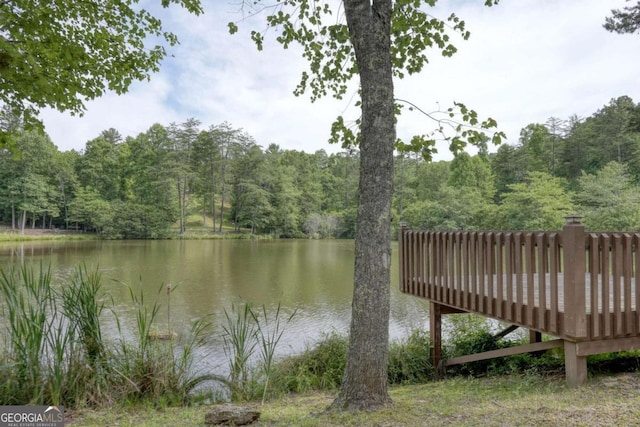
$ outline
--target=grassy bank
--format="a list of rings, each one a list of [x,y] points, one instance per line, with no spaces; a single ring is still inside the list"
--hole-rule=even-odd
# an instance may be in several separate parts
[[[478,379],[453,378],[421,385],[394,387],[390,393],[394,401],[393,406],[379,412],[350,414],[328,414],[323,412],[332,400],[333,395],[324,393],[298,395],[253,405],[263,413],[256,426],[464,426],[496,426],[529,425],[561,426],[640,425],[640,373],[615,374],[592,377],[587,386],[576,389],[566,388],[563,377],[547,378],[532,376],[502,376]],[[192,426],[202,425],[209,406],[190,408],[168,408],[160,410],[152,409],[88,411],[71,413],[70,425],[95,427],[107,425],[149,427],[173,425]]]
[[[36,230],[26,230],[24,235],[7,229],[0,229],[0,242],[50,241],[90,240],[99,240],[103,238],[99,235],[94,233],[85,233],[62,231]],[[237,232],[233,231],[220,233],[202,229],[204,230],[189,230],[181,235],[177,231],[166,238],[170,240],[202,240],[225,239],[264,239],[272,238],[272,236],[258,235],[254,235],[244,232]]]
[[[0,242],[14,242],[37,241],[57,241],[80,240],[95,240],[100,238],[96,235],[87,233],[53,232],[39,232],[20,234],[18,233],[0,230]]]

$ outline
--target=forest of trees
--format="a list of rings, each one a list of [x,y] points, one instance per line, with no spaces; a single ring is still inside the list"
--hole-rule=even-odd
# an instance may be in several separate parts
[[[4,114],[0,125],[12,134],[12,149],[0,151],[0,222],[15,229],[36,228],[79,229],[96,232],[106,238],[159,238],[205,225],[213,232],[240,231],[286,237],[353,238],[355,231],[359,153],[355,147],[330,155],[321,149],[313,154],[282,149],[274,143],[263,149],[250,135],[226,122],[204,129],[196,119],[166,126],[157,124],[137,136],[123,138],[116,129],[106,130],[85,145],[85,150],[60,152],[46,134],[35,130],[23,131],[19,123]],[[494,154],[484,150],[473,156],[462,152],[451,161],[427,162],[415,155],[397,154],[395,168],[394,224],[404,221],[414,228],[437,230],[502,229],[509,230],[553,230],[562,227],[564,214],[580,213],[588,230],[640,230],[640,106],[625,96],[612,100],[589,117],[549,118],[546,123],[532,123],[522,129],[518,145],[501,145]]]

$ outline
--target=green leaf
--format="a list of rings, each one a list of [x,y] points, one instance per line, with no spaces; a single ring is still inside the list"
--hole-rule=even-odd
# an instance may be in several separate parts
[[[0,4],[2,35],[0,41],[0,104],[7,106],[17,115],[34,116],[40,108],[50,107],[73,114],[83,114],[85,101],[101,96],[107,89],[124,94],[133,82],[148,79],[150,73],[158,70],[161,61],[166,56],[165,45],[174,46],[178,40],[174,34],[163,31],[161,21],[136,5],[137,1],[102,2],[98,8],[98,2],[80,2],[76,0],[58,0],[51,2],[34,2],[30,0],[15,0]],[[199,0],[162,0],[161,5],[177,4],[196,14],[203,13]],[[149,39],[157,40],[158,45],[150,46]]]

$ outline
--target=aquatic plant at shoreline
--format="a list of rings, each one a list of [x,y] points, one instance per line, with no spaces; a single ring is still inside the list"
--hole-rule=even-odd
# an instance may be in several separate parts
[[[112,306],[105,306],[105,301],[110,299],[102,292],[100,270],[91,271],[83,264],[73,272],[69,282],[58,291],[52,287],[50,269],[41,267],[38,275],[27,266],[7,271],[0,270],[0,296],[4,330],[0,334],[0,339],[7,344],[0,351],[0,405],[47,404],[63,405],[68,408],[108,406],[114,403],[150,401],[162,405],[187,404],[194,389],[202,383],[216,379],[214,375],[196,373],[192,368],[196,347],[202,346],[211,326],[205,319],[196,320],[191,326],[190,332],[179,340],[158,341],[152,339],[150,332],[159,310],[159,303],[147,307],[142,294],[137,294],[130,288],[130,298],[136,309],[137,339],[133,342],[124,338],[118,317]],[[100,319],[105,307],[113,312],[120,335],[113,343],[102,339]]]
[[[222,326],[223,348],[229,364],[229,379],[223,382],[229,390],[231,400],[244,400],[261,399],[262,403],[266,400],[271,376],[275,362],[276,350],[287,325],[296,314],[296,309],[285,318],[279,302],[274,313],[269,313],[265,304],[259,309],[254,309],[248,302],[240,305],[232,304],[230,311],[225,308],[224,313],[226,322]],[[257,347],[259,361],[252,365]]]
[[[102,338],[100,320],[104,307],[104,302],[100,301],[102,284],[99,269],[89,272],[86,265],[82,263],[73,273],[69,284],[63,287],[60,292],[63,305],[64,316],[69,320],[69,324],[78,337],[84,348],[86,357],[93,366],[105,358],[105,350]]]
[[[254,321],[254,317],[250,304],[245,304],[241,306],[232,305],[230,310],[224,309],[226,323],[222,325],[223,349],[228,361],[229,369],[229,379],[226,384],[229,389],[231,400],[247,400],[251,398],[250,385],[252,381],[250,369],[250,360],[254,353],[257,343],[257,328]]]
[[[3,311],[7,320],[8,336],[4,338],[8,341],[8,348],[2,356],[3,372],[0,376],[4,380],[2,404],[28,403],[44,398],[45,387],[41,380],[43,374],[42,370],[41,357],[45,350],[48,335],[53,331],[53,323],[49,314],[55,309],[51,287],[51,270],[40,268],[39,274],[35,275],[32,269],[22,266],[20,269],[12,268],[7,272],[0,269],[0,292],[4,300]]]
[[[261,369],[264,376],[263,380],[264,384],[262,396],[263,405],[266,398],[270,378],[275,360],[275,352],[284,332],[286,325],[292,320],[296,313],[296,309],[285,319],[281,319],[281,304],[279,301],[274,316],[269,316],[264,303],[259,313],[252,309],[252,313],[257,329],[257,335],[260,346]]]

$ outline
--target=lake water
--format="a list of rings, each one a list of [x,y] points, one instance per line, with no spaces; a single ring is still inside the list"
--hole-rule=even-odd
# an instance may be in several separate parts
[[[346,333],[349,327],[353,284],[354,242],[350,240],[196,240],[174,241],[88,241],[0,243],[0,267],[5,269],[27,263],[37,268],[50,265],[56,286],[63,286],[77,266],[83,263],[91,270],[99,269],[102,275],[104,291],[114,299],[116,312],[127,332],[133,334],[135,309],[130,299],[128,286],[144,294],[145,302],[150,305],[156,301],[162,304],[157,325],[159,330],[166,330],[169,304],[172,329],[185,333],[195,319],[207,316],[213,324],[209,348],[203,350],[205,367],[219,374],[226,372],[226,361],[222,347],[221,326],[225,320],[224,309],[230,310],[233,304],[249,303],[256,307],[265,305],[268,313],[274,313],[279,303],[285,316],[297,312],[286,328],[278,350],[279,355],[297,353],[330,331]],[[390,333],[392,339],[399,339],[410,333],[413,328],[428,328],[428,304],[424,301],[401,294],[398,289],[397,255],[394,248],[391,283],[391,310]],[[105,337],[116,333],[113,315],[105,315],[103,322]],[[168,283],[175,287],[169,301],[164,289]]]

